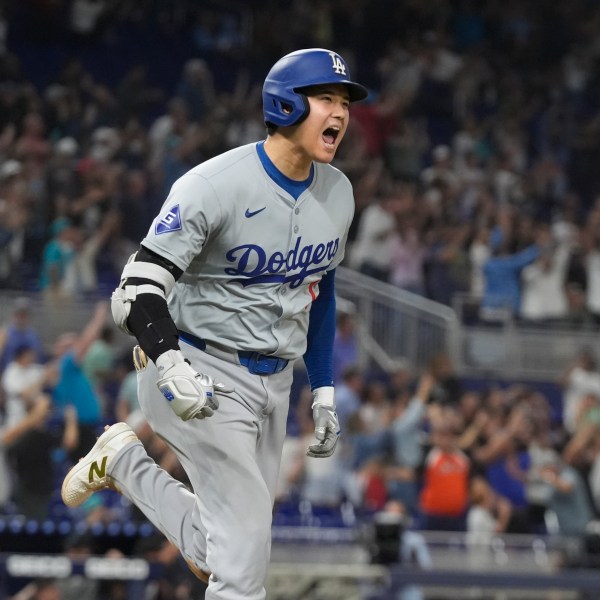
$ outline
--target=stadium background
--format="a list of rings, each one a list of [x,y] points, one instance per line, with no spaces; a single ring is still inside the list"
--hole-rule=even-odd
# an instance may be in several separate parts
[[[543,407],[529,418],[546,422],[552,445],[582,479],[592,512],[583,529],[566,533],[548,504],[541,518],[524,504],[524,522],[474,544],[463,523],[443,531],[424,527],[418,507],[402,518],[390,513],[390,481],[376,469],[381,463],[333,464],[323,474],[289,462],[302,472],[283,486],[274,521],[274,551],[268,598],[514,597],[551,598],[595,597],[600,580],[592,570],[597,546],[594,474],[596,427],[564,426],[566,378],[584,350],[595,355],[600,304],[596,258],[599,139],[600,10],[597,2],[578,0],[563,5],[490,1],[355,1],[234,2],[29,0],[4,3],[0,10],[0,318],[7,332],[20,309],[40,336],[46,361],[54,340],[65,331],[84,332],[91,322],[95,303],[112,291],[125,258],[142,236],[171,183],[189,167],[229,147],[263,137],[259,86],[273,60],[297,47],[333,47],[350,60],[353,77],[370,88],[369,101],[352,109],[352,127],[336,161],[355,185],[357,209],[348,258],[339,276],[340,325],[337,384],[358,389],[364,416],[375,428],[370,443],[398,417],[399,387],[412,394],[422,373],[436,365],[439,397],[430,404],[452,416],[464,397],[476,396],[482,413],[498,401],[509,419],[513,407]],[[29,519],[17,502],[5,501],[0,522],[0,598],[10,598],[30,581],[68,580],[59,597],[102,598],[131,597],[199,597],[197,590],[140,516],[111,494],[76,514],[61,507],[56,488],[49,492],[45,518]],[[553,287],[528,286],[520,267],[500,281],[500,289],[519,283],[519,293],[498,303],[483,268],[502,244],[502,257],[513,257],[536,243],[557,271]],[[105,421],[116,418],[130,341],[110,329],[102,337],[114,364],[96,381]],[[292,458],[306,419],[304,377],[298,370],[289,426]],[[69,461],[63,449],[53,448],[50,455],[55,485]],[[416,473],[421,476],[434,414],[418,424],[424,450]],[[532,455],[536,432],[519,433],[522,453]],[[75,577],[64,577],[71,559],[76,573],[101,583],[87,588]],[[61,428],[61,415],[52,413],[44,427],[49,434]],[[114,562],[85,563],[85,550]],[[599,392],[592,364],[587,392]],[[61,242],[76,250],[64,255],[55,251]],[[176,473],[163,449],[151,448]],[[353,485],[340,484],[339,470],[351,478]],[[510,492],[497,483],[495,493],[506,498]],[[158,578],[144,593],[146,575]],[[466,451],[476,465],[475,446]],[[387,418],[380,432],[372,423]],[[400,588],[414,579],[421,587]],[[358,438],[348,435],[350,452]],[[388,494],[374,493],[383,482]],[[118,577],[132,578],[125,589]],[[506,243],[497,245],[498,230]]]

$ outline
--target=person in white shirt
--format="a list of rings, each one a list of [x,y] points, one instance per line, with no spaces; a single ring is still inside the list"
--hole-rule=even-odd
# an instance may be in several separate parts
[[[544,322],[563,319],[568,315],[568,305],[565,285],[570,249],[567,244],[562,244],[556,248],[542,253],[536,261],[525,268],[522,273],[522,284],[521,317],[526,320],[536,322]]]
[[[24,418],[28,410],[42,390],[50,375],[47,369],[36,361],[36,351],[32,346],[23,345],[16,350],[14,359],[9,363],[2,376],[2,387],[5,397],[5,426],[10,427],[14,425]]]
[[[393,211],[394,203],[394,198],[392,194],[387,194],[375,200],[364,209],[360,219],[356,239],[352,247],[350,260],[353,267],[365,274],[383,281],[387,281],[389,277],[389,272],[395,237],[397,236],[396,219]]]

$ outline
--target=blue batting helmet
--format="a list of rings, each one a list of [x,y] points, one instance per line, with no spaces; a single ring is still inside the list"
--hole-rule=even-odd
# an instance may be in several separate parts
[[[351,102],[367,98],[368,92],[365,87],[351,80],[348,66],[342,57],[334,51],[318,48],[313,48],[296,51],[286,55],[275,63],[267,75],[263,87],[263,110],[265,123],[278,126],[288,126],[300,123],[308,115],[309,107],[307,99],[302,90],[309,87],[328,83],[343,84],[347,87]]]

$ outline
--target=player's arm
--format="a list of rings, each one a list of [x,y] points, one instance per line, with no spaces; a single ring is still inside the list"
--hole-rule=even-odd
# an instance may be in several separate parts
[[[313,457],[327,457],[333,454],[340,431],[335,405],[333,381],[333,346],[336,324],[335,279],[335,268],[324,275],[319,284],[319,294],[313,303],[311,307],[307,339],[307,349],[304,356],[304,360],[313,396],[312,410],[315,423],[315,433],[318,443],[310,446],[306,455]]]
[[[132,256],[124,268],[119,286],[112,294],[111,307],[115,323],[125,332],[136,337],[141,349],[134,350],[134,361],[137,369],[142,370],[149,356],[155,363],[160,375],[157,385],[176,414],[184,420],[211,416],[219,405],[215,394],[229,391],[221,384],[216,384],[211,377],[197,373],[185,359],[179,348],[178,331],[168,309],[167,299],[183,271],[169,260],[142,246],[139,251]]]
[[[115,323],[128,334],[135,336],[144,352],[156,363],[159,356],[170,350],[179,350],[178,332],[169,312],[166,300],[183,272],[170,261],[141,245],[139,251],[132,255],[123,270],[119,287],[113,292],[111,306]]]

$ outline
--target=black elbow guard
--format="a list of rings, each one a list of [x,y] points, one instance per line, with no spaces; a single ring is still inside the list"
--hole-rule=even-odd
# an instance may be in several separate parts
[[[131,305],[131,311],[127,320],[128,328],[136,337],[142,350],[155,362],[158,357],[167,350],[179,350],[178,331],[170,315],[166,301],[161,297],[155,294],[140,294]]]

